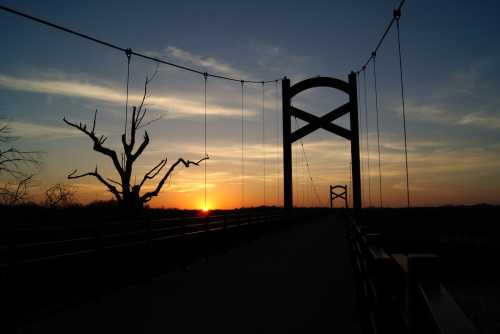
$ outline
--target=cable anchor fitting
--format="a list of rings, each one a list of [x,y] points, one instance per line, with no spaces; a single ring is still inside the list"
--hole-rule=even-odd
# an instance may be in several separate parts
[[[127,48],[126,50],[125,48],[125,53],[128,59],[130,59],[133,52],[131,48]]]
[[[394,9],[393,12],[393,17],[397,20],[399,20],[401,16],[401,9]]]

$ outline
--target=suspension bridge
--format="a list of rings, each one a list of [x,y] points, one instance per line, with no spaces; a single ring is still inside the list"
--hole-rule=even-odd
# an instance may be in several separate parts
[[[210,139],[207,134],[207,124],[210,120],[207,114],[207,96],[210,92],[210,80],[222,80],[241,85],[241,154],[240,189],[241,207],[247,206],[245,199],[246,191],[247,139],[246,90],[249,85],[261,86],[262,92],[260,130],[263,160],[262,165],[262,205],[272,204],[291,209],[295,198],[296,202],[302,198],[301,206],[308,206],[303,199],[306,192],[314,194],[316,205],[326,207],[327,190],[318,189],[306,151],[303,138],[307,135],[319,129],[323,129],[350,142],[350,150],[346,147],[349,157],[349,193],[355,208],[375,206],[372,196],[372,176],[370,153],[370,139],[369,116],[375,110],[377,146],[378,207],[383,207],[382,157],[381,153],[380,134],[381,130],[376,66],[377,54],[391,29],[396,28],[400,79],[402,136],[404,140],[404,152],[407,206],[410,207],[410,185],[408,167],[403,60],[400,37],[400,27],[401,9],[406,1],[402,1],[393,12],[393,16],[369,57],[361,67],[350,74],[348,82],[343,79],[321,77],[308,79],[293,84],[286,76],[282,78],[261,80],[249,80],[212,73],[181,65],[108,42],[28,14],[0,5],[2,10],[63,32],[120,52],[126,57],[126,73],[125,132],[127,127],[131,59],[135,57],[197,75],[203,80],[204,134],[203,148],[205,158],[210,156]],[[349,103],[319,118],[292,105],[292,97],[303,91],[320,87],[329,87],[349,95]],[[266,136],[266,124],[272,120],[272,115],[265,114],[272,111],[266,104],[266,90],[274,90],[276,120],[275,134]],[[271,138],[277,145],[282,138],[282,161],[269,161],[266,157],[266,145]],[[204,160],[204,190],[203,207],[207,208],[207,166],[212,161]],[[349,118],[348,127],[344,129],[332,122],[344,116]],[[375,97],[374,109],[370,111],[367,92],[371,88]],[[373,70],[373,87],[368,87],[366,77],[371,65]],[[363,138],[365,142],[362,160],[360,149]],[[273,167],[274,180],[269,180],[268,174]],[[278,112],[280,94],[282,102],[282,114]],[[274,203],[268,202],[271,191],[275,199]],[[274,183],[273,190],[268,189],[270,181]],[[300,128],[298,120],[307,124]],[[359,111],[361,104],[364,108],[364,113]],[[358,102],[363,91],[362,103]],[[281,164],[283,168],[282,173],[278,172]],[[281,95],[278,89],[281,82]],[[283,202],[279,199],[282,192]],[[274,101],[267,101],[269,106]],[[291,121],[294,117],[293,130]],[[296,170],[293,177],[292,168]]]
[[[380,139],[382,131],[377,62],[378,52],[392,29],[396,31],[401,116],[406,204],[411,206],[404,81],[404,71],[400,27],[403,0],[393,12],[392,17],[365,63],[344,78],[315,77],[296,82],[287,77],[261,80],[252,80],[212,73],[178,64],[111,43],[5,6],[0,6],[1,10],[120,52],[126,57],[126,71],[125,134],[127,129],[131,60],[135,57],[197,75],[203,83],[204,132],[202,146],[205,159],[210,157],[209,116],[207,112],[211,81],[224,80],[240,86],[241,120],[240,196],[241,208],[247,207],[246,191],[247,143],[246,89],[251,85],[261,88],[260,134],[262,149],[262,207],[277,206],[285,209],[271,214],[259,212],[236,217],[208,215],[178,226],[160,227],[136,230],[126,238],[119,233],[100,233],[96,236],[81,235],[71,240],[59,240],[59,245],[80,245],[72,249],[46,242],[42,245],[55,253],[42,260],[94,253],[102,261],[103,254],[115,249],[132,247],[133,258],[139,257],[136,246],[147,247],[146,257],[157,256],[164,247],[174,250],[182,242],[193,246],[202,253],[219,247],[236,236],[230,231],[240,231],[247,243],[226,253],[200,257],[205,260],[187,270],[155,278],[150,282],[126,287],[87,303],[78,310],[70,309],[41,321],[35,320],[25,328],[37,332],[96,332],[100,331],[155,332],[162,330],[193,332],[209,328],[224,332],[295,332],[328,330],[354,333],[376,331],[391,322],[364,300],[369,297],[382,305],[388,306],[385,293],[367,266],[384,266],[391,256],[370,244],[356,222],[350,223],[364,207],[384,207],[383,159]],[[299,201],[306,207],[305,194],[310,193],[309,206],[326,207],[326,199],[332,194],[317,187],[303,138],[320,128],[345,140],[349,159],[347,184],[343,188],[345,201],[352,203],[354,217],[311,211],[299,214],[292,211]],[[346,103],[320,117],[294,106],[293,99],[303,91],[326,86],[348,96]],[[22,262],[39,261],[37,257],[22,260],[23,254],[19,249],[43,246],[39,244],[15,243],[8,246],[8,269],[12,270]],[[282,160],[272,161],[266,156],[266,146],[271,140],[282,145]],[[203,209],[208,209],[209,196],[207,166],[211,160],[204,160]],[[369,120],[372,116],[376,120],[376,152],[371,152]],[[265,130],[266,122],[276,121],[275,132],[270,136]],[[368,90],[372,91],[376,101],[369,107]],[[376,155],[376,173],[372,171],[371,153]],[[345,128],[333,122],[347,116]],[[366,80],[371,74],[373,85],[369,87]],[[274,101],[266,98],[273,89]],[[107,261],[116,260],[115,255],[108,255]],[[447,321],[434,314],[435,321]],[[372,178],[376,179],[377,187],[372,187]],[[273,104],[276,115],[269,114]],[[405,308],[405,316],[414,314]],[[426,294],[426,298],[441,298]],[[351,264],[356,275],[351,274]]]

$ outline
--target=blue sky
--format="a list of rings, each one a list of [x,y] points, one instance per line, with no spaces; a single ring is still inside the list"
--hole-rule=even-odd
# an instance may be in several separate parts
[[[117,2],[17,1],[1,1],[1,3],[119,45],[205,71],[257,80],[266,80],[288,76],[294,82],[317,75],[345,78],[349,72],[358,69],[367,58],[391,17],[396,1],[256,1],[243,3],[231,1],[169,2],[161,1]],[[500,131],[500,62],[498,4],[493,1],[417,1],[407,0],[401,22],[408,118],[410,177],[414,205],[430,205],[488,202],[499,203]],[[109,137],[110,145],[117,145],[123,122],[126,61],[124,54],[2,12],[0,26],[7,33],[0,36],[3,47],[0,69],[0,115],[9,120],[20,138],[18,144],[27,148],[45,151],[35,193],[56,182],[65,182],[66,173],[76,168],[82,171],[93,169],[97,162],[103,171],[112,173],[111,166],[91,150],[88,140],[63,124],[62,117],[77,121],[90,121],[94,109],[99,109],[98,128]],[[203,79],[198,75],[160,66],[158,76],[151,85],[150,116],[162,115],[164,119],[151,125],[152,144],[138,167],[138,175],[166,155],[173,160],[179,156],[194,159],[203,156]],[[239,84],[208,79],[208,148],[212,159],[208,165],[209,192],[214,206],[236,207],[240,205],[241,131]],[[276,135],[279,112],[276,108],[276,91],[273,83],[265,88],[265,159],[262,152],[261,86],[246,87],[246,206],[263,203],[262,190],[265,184],[268,204],[278,201],[280,147]],[[383,190],[386,205],[404,205],[403,171],[399,85],[395,33],[392,29],[377,56],[378,81],[380,96]],[[347,143],[320,131],[303,140],[318,192],[325,198],[328,184],[349,182]],[[202,196],[202,168],[179,171],[154,205],[188,207],[197,206]],[[343,95],[326,88],[305,93],[294,101],[296,105],[319,115],[342,103]],[[306,173],[300,146],[294,150],[296,160],[295,187],[298,205],[318,205]],[[154,71],[154,64],[133,57],[131,71],[131,103],[139,94],[145,75]],[[372,70],[367,71],[371,167],[376,165],[376,138]],[[98,198],[106,192],[94,181],[81,179],[75,183],[82,201]],[[376,203],[378,192],[378,170],[371,168],[372,204]],[[219,198],[221,192],[228,194],[231,200]],[[263,176],[263,161],[267,163],[265,182]],[[363,163],[366,167],[366,149],[363,145]],[[366,168],[364,184],[367,189]]]

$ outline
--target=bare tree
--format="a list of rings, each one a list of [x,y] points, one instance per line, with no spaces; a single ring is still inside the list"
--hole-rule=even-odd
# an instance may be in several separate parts
[[[36,172],[35,170],[40,164],[38,157],[39,152],[33,152],[20,150],[14,147],[13,143],[17,138],[11,135],[12,130],[10,126],[7,122],[0,122],[0,202],[12,205],[25,200],[28,193],[28,189]]]
[[[75,191],[74,187],[66,184],[61,183],[57,183],[46,190],[45,197],[45,205],[51,208],[59,207],[63,207],[73,203]]]
[[[33,180],[34,175],[29,175],[29,176],[13,181],[4,182],[0,187],[0,203],[10,205],[14,205],[23,202],[27,199],[28,195],[28,190]]]
[[[148,111],[145,106],[145,102],[148,96],[147,93],[149,83],[154,79],[155,74],[150,78],[146,77],[142,99],[139,107],[133,106],[131,118],[129,124],[126,116],[124,132],[121,137],[121,143],[123,147],[123,151],[119,155],[117,151],[104,146],[108,137],[96,135],[95,130],[98,110],[95,111],[91,129],[87,128],[87,125],[81,123],[77,124],[69,121],[64,118],[63,121],[70,126],[74,127],[88,136],[93,141],[93,150],[102,154],[110,158],[116,171],[120,177],[119,181],[103,176],[99,173],[97,165],[93,171],[79,174],[77,170],[72,171],[68,176],[68,179],[75,179],[90,176],[94,177],[105,186],[108,191],[112,193],[116,200],[126,208],[134,210],[140,209],[154,197],[158,195],[167,180],[179,165],[187,167],[194,165],[198,166],[203,161],[208,159],[208,155],[197,161],[187,160],[180,158],[170,166],[164,174],[162,173],[167,165],[167,157],[163,159],[146,173],[138,183],[132,183],[133,170],[134,164],[148,145],[150,141],[147,131],[144,131],[143,139],[136,149],[136,136],[138,130],[145,127],[158,119],[155,119],[145,122],[145,117]],[[158,177],[162,175],[153,190],[141,193],[141,190],[145,183]]]

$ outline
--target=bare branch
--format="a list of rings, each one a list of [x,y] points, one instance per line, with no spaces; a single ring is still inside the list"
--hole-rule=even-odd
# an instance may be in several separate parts
[[[14,141],[17,138],[15,137],[10,135],[10,134],[12,131],[11,127],[9,126],[10,125],[5,123],[0,125],[0,143],[6,143]]]
[[[114,150],[104,147],[103,144],[108,137],[101,136],[99,139],[93,132],[89,132],[86,127],[86,125],[82,125],[82,122],[78,125],[67,120],[63,117],[63,121],[70,126],[71,126],[86,134],[94,143],[93,149],[98,152],[106,155],[111,158],[115,167],[121,176],[123,176],[123,169],[119,162],[117,154]]]
[[[173,164],[171,166],[167,172],[160,181],[156,187],[155,190],[145,193],[142,197],[141,195],[141,200],[145,203],[149,201],[153,197],[157,196],[159,193],[164,184],[168,178],[178,165],[182,163],[188,169],[190,165],[194,165],[199,166],[200,163],[205,160],[208,160],[209,158],[210,157],[206,156],[205,157],[195,162],[196,161],[187,160],[187,161],[182,158],[180,158]]]
[[[75,188],[71,186],[62,183],[58,183],[46,189],[45,198],[45,205],[52,208],[65,206],[73,202],[75,192]]]
[[[162,160],[148,172],[145,174],[139,186],[141,188],[146,181],[155,178],[161,171],[165,166],[167,162],[167,158],[166,158]]]
[[[110,178],[107,178],[108,181],[117,185],[121,187],[123,187],[122,183],[121,183]]]
[[[147,92],[148,86],[155,78],[158,73],[158,70],[159,66],[156,66],[154,73],[153,73],[149,79],[147,75],[146,77],[144,87],[144,91],[142,99],[140,104],[138,108],[137,107],[137,112],[135,116],[135,126],[137,130],[141,125],[141,123],[143,119],[147,112],[148,111],[144,107],[145,102],[148,97],[148,93]]]
[[[95,172],[89,172],[81,174],[77,174],[77,170],[76,169],[70,173],[67,177],[69,179],[76,179],[81,178],[87,176],[92,176],[96,177],[99,181],[105,185],[112,194],[116,197],[119,202],[121,199],[120,193],[117,188],[105,180],[98,172],[97,165],[94,171]]]
[[[92,129],[92,133],[96,133],[95,132],[96,119],[98,111],[97,108],[94,114],[93,124]]]
[[[34,174],[33,168],[37,168],[41,164],[37,156],[41,152],[31,151],[22,151],[12,147],[5,149],[0,149],[0,174],[7,174],[20,182],[21,181],[29,176]],[[0,140],[3,143],[16,139],[13,137],[8,137],[8,140],[4,135],[8,125],[4,125],[0,127],[0,139],[6,139],[5,141]]]
[[[162,119],[163,117],[161,116],[159,116],[155,118],[138,127],[137,129],[140,129],[144,127],[148,126],[153,123]]]
[[[7,183],[0,187],[0,199],[3,203],[11,205],[17,204],[25,199],[28,193],[28,188],[31,183],[33,179],[34,175],[30,175],[17,182],[17,184]]]
[[[135,161],[142,153],[149,143],[149,137],[147,131],[145,131],[143,141],[135,153],[131,155],[131,162]]]

